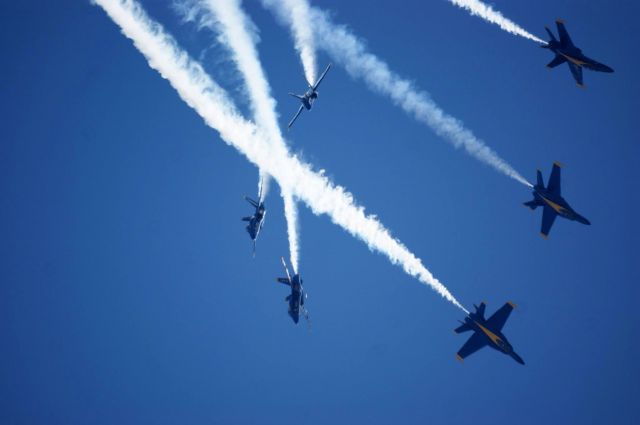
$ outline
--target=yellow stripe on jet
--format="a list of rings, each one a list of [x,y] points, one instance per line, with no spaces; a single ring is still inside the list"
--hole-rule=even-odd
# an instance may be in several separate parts
[[[494,344],[499,345],[499,342],[501,342],[501,338],[477,322],[476,323],[480,328],[491,340]]]
[[[564,53],[560,53],[563,57],[578,66],[583,66],[587,64],[587,62],[581,61],[565,54]]]
[[[561,214],[565,212],[566,210],[565,208],[551,201],[545,197],[541,195],[540,195],[543,200],[552,208],[558,213]]]

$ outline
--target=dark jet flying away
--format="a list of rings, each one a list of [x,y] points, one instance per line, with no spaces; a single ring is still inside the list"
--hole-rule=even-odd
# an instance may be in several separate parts
[[[242,221],[247,221],[248,223],[246,229],[250,236],[253,242],[253,253],[255,257],[255,252],[256,242],[258,235],[264,223],[266,212],[265,206],[261,196],[261,190],[258,198],[258,203],[245,195],[245,199],[256,209],[254,215],[245,217],[242,218]]]
[[[291,294],[286,297],[285,300],[288,304],[288,313],[295,323],[298,324],[301,312],[308,322],[309,320],[308,313],[304,306],[305,300],[307,297],[302,285],[303,281],[297,273],[292,278],[289,272],[287,266],[283,257],[280,257],[287,276],[286,278],[277,278],[277,281],[281,283],[289,286],[291,290]]]
[[[589,221],[574,211],[561,195],[561,164],[555,161],[546,189],[545,187],[541,171],[537,169],[537,182],[533,189],[533,193],[534,199],[523,204],[533,210],[539,206],[543,206],[543,213],[541,231],[541,235],[546,239],[553,224],[555,219],[559,215],[573,221],[577,221],[583,224],[590,225]]]
[[[318,95],[317,89],[323,79],[330,68],[332,64],[329,64],[318,80],[315,85],[311,85],[311,83],[308,83],[308,89],[303,95],[299,95],[292,93],[288,94],[300,100],[302,104],[293,119],[289,122],[288,126],[289,130],[290,128],[298,117],[304,108],[310,110],[315,100],[317,99]]]
[[[525,364],[522,358],[514,352],[513,348],[507,339],[502,333],[502,329],[515,305],[511,302],[507,302],[488,319],[484,318],[486,305],[483,301],[479,307],[474,305],[476,312],[468,315],[459,327],[453,331],[458,334],[472,330],[474,333],[461,348],[456,355],[457,359],[461,361],[472,354],[485,346],[489,346],[511,357],[517,362],[523,365]]]
[[[554,35],[547,26],[545,28],[551,38],[548,44],[540,46],[551,50],[555,53],[555,57],[546,67],[553,68],[566,62],[576,82],[579,87],[584,87],[583,83],[582,68],[586,68],[591,70],[610,73],[615,71],[607,66],[585,56],[580,49],[574,45],[566,29],[562,20],[556,20],[557,27],[560,39],[559,41],[555,39]]]

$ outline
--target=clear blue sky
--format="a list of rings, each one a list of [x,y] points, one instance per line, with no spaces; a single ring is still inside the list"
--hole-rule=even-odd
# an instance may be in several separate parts
[[[521,205],[532,197],[527,189],[463,154],[336,67],[329,73],[314,111],[303,115],[289,135],[295,150],[350,191],[420,258],[465,306],[487,300],[489,313],[510,299],[518,305],[504,330],[527,366],[486,348],[460,364],[454,356],[467,337],[452,334],[462,313],[329,221],[301,207],[301,266],[314,327],[294,326],[286,312],[286,289],[273,280],[282,273],[279,256],[287,254],[286,227],[276,186],[267,200],[268,213],[255,260],[241,218],[251,211],[241,196],[255,194],[258,170],[220,140],[149,65],[102,10],[84,1],[5,3],[1,8],[0,142],[0,422],[4,424],[441,424],[638,423],[640,386],[638,212],[640,97],[637,22],[640,6],[634,1],[493,1],[504,14],[539,36],[558,17],[564,18],[575,42],[590,56],[616,69],[615,75],[585,72],[586,90],[578,90],[565,66],[549,71],[543,67],[553,57],[529,41],[508,34],[442,1],[328,1],[313,3],[334,11],[337,22],[346,23],[399,73],[412,79],[530,180],[541,167],[547,177],[553,160],[563,161],[563,194],[576,210],[593,222],[591,227],[558,219],[547,242],[538,236],[541,217]],[[299,105],[285,93],[304,90],[302,71],[288,34],[255,0],[246,0],[248,12],[261,31],[260,55],[271,83],[283,127]],[[214,77],[226,86],[246,111],[240,80],[221,47],[210,48],[212,36],[181,23],[166,1],[143,1],[145,6]],[[330,59],[320,52],[320,67]]]

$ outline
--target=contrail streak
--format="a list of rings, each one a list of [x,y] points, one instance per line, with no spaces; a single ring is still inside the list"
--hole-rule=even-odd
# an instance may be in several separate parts
[[[478,138],[457,119],[447,114],[433,101],[428,93],[415,87],[413,83],[393,72],[386,63],[368,51],[363,42],[346,27],[334,24],[326,13],[317,8],[308,6],[307,0],[262,0],[263,5],[273,11],[278,18],[292,27],[295,23],[290,20],[292,14],[287,9],[289,3],[305,3],[310,10],[305,23],[313,28],[317,45],[328,53],[336,62],[342,64],[353,78],[364,80],[370,89],[391,98],[394,103],[417,120],[427,125],[440,136],[447,140],[457,148],[463,147],[468,154],[504,174],[527,186],[533,186],[494,151]]]
[[[294,273],[298,273],[299,255],[299,236],[297,216],[297,206],[289,189],[282,187],[281,189],[284,202],[284,211],[287,218],[287,232],[290,249],[290,260]]]
[[[343,188],[332,183],[321,173],[315,173],[308,164],[303,163],[281,146],[266,144],[261,130],[240,115],[224,90],[209,77],[200,64],[190,58],[164,30],[161,26],[150,19],[139,5],[132,0],[94,0],[120,28],[124,35],[132,40],[135,46],[145,57],[150,67],[158,71],[176,90],[182,99],[202,117],[208,126],[218,131],[223,141],[234,147],[250,161],[266,171],[284,188],[291,190],[292,194],[309,206],[316,215],[326,214],[338,225],[354,236],[364,241],[370,249],[383,253],[394,264],[400,265],[406,273],[417,278],[463,311],[468,312],[453,296],[443,284],[437,280],[407,248],[390,234],[374,216],[366,215],[363,207],[356,205],[352,195]]]
[[[490,6],[478,0],[448,0],[453,4],[459,7],[467,10],[473,15],[478,16],[485,20],[498,26],[505,31],[540,43],[547,44],[545,41],[531,34],[510,20],[506,18],[499,12],[495,10]]]
[[[285,19],[290,25],[295,47],[299,54],[308,84],[313,85],[316,81],[316,49],[314,41],[314,36],[310,22],[310,8],[309,3],[305,1],[289,0],[263,0],[264,4],[270,7],[277,7],[278,4],[284,4],[284,10],[288,15]]]
[[[259,197],[258,202],[263,202],[267,195],[270,187],[270,181],[271,177],[266,173],[263,170],[259,169],[259,173],[258,190]]]
[[[259,59],[256,47],[257,34],[248,30],[255,27],[248,16],[241,10],[241,0],[200,0],[196,2],[190,0],[185,3],[185,7],[189,9],[186,15],[194,17],[200,15],[201,26],[206,27],[218,35],[218,41],[229,49],[233,60],[243,77],[246,90],[250,98],[250,106],[257,124],[268,138],[266,142],[272,144],[278,144],[281,148],[286,149],[286,143],[279,128],[276,112],[276,102],[270,94],[271,89]],[[297,209],[289,191],[283,189],[281,193],[285,206],[284,210],[287,226],[291,262],[294,269],[298,269],[299,248],[298,239]]]

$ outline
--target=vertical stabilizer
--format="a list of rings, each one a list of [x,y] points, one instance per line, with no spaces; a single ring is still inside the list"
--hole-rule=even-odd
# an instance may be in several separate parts
[[[537,170],[537,183],[536,185],[543,189],[545,187],[543,178],[542,173],[540,170]]]

